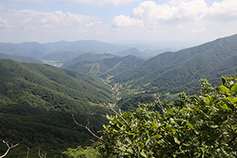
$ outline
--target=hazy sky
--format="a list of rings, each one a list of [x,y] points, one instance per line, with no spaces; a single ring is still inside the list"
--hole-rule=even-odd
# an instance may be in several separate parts
[[[196,40],[209,41],[221,37],[232,35],[237,33],[237,0],[146,0],[59,0],[0,0],[0,42],[13,42],[15,43],[29,41],[36,41],[41,43],[52,42],[63,40],[69,41],[82,40],[98,40],[106,42],[129,40],[164,41],[191,40]]]

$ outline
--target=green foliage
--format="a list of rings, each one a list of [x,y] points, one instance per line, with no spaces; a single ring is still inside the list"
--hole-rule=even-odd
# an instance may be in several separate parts
[[[111,155],[117,155],[123,157],[188,157],[237,157],[237,126],[236,122],[237,118],[237,76],[229,77],[230,78],[224,76],[221,80],[223,85],[212,88],[206,79],[201,79],[201,93],[190,96],[184,93],[179,94],[179,101],[168,103],[161,113],[156,109],[162,108],[159,100],[153,103],[147,104],[140,104],[138,108],[134,111],[124,112],[120,112],[121,116],[117,115],[113,116],[107,116],[109,123],[108,125],[104,125],[103,136],[100,138],[104,141],[98,140],[103,144],[100,149],[101,153],[105,153],[108,157]]]
[[[84,147],[84,148],[80,146],[79,146],[75,149],[68,148],[67,151],[64,151],[63,154],[67,156],[69,158],[103,158],[102,156],[96,148],[97,147],[90,146]]]

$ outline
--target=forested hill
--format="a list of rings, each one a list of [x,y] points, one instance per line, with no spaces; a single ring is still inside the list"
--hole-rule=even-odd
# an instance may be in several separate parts
[[[72,119],[71,114],[74,113],[79,123],[85,124],[89,112],[94,113],[90,118],[94,131],[99,130],[106,120],[105,116],[108,112],[107,109],[97,104],[97,101],[105,103],[113,103],[110,89],[100,80],[92,76],[81,74],[68,70],[57,68],[47,65],[27,63],[21,63],[6,59],[0,59],[0,125],[0,139],[8,140],[12,143],[19,143],[19,146],[9,153],[8,157],[25,157],[26,153],[26,147],[31,147],[31,158],[37,157],[37,150],[40,148],[48,153],[47,158],[54,157],[64,151],[69,147],[76,147],[81,144],[89,143],[90,134],[82,128],[76,126]],[[5,145],[1,142],[0,147],[0,154],[7,150],[5,149]]]
[[[134,68],[142,64],[145,60],[142,59],[135,56],[129,55],[124,57],[120,57],[109,54],[103,53],[105,54],[84,54],[73,60],[65,64],[63,67],[77,72],[91,74],[99,76],[105,79],[109,76],[112,76],[129,69]],[[82,59],[88,59],[86,60],[80,60]],[[94,60],[97,59],[99,60]]]
[[[108,53],[98,54],[88,53],[84,53],[80,55],[69,61],[62,65],[64,66],[61,67],[66,68],[79,62],[84,61],[94,61],[103,59],[108,58],[112,58],[116,56]]]
[[[36,63],[44,63],[42,61],[34,57],[19,56],[9,55],[5,54],[1,54],[0,52],[0,59],[10,59],[20,62]]]
[[[237,35],[227,37],[218,39],[214,41],[203,44],[199,46],[181,50],[176,52],[169,52],[163,53],[152,58],[148,60],[138,67],[134,69],[117,74],[112,80],[113,83],[117,83],[121,84],[126,85],[124,88],[132,89],[138,92],[141,91],[148,93],[152,93],[156,92],[161,93],[177,93],[183,91],[190,93],[196,92],[199,88],[199,84],[198,80],[203,77],[208,79],[215,84],[218,84],[219,80],[218,79],[222,75],[235,75],[237,67]]]

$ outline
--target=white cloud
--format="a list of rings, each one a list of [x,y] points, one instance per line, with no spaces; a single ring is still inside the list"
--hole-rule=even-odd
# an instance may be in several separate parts
[[[207,31],[206,30],[206,28],[202,26],[203,27],[198,28],[194,28],[186,27],[182,25],[177,26],[175,29],[181,31],[181,32],[190,33],[199,33]]]
[[[153,21],[154,22],[167,22],[179,20],[195,20],[195,17],[201,12],[202,12],[207,9],[206,3],[202,0],[191,0],[193,1],[185,2],[181,2],[179,5],[175,6],[170,6],[166,4],[162,5],[156,5],[156,3],[152,1],[145,1],[141,3],[138,7],[133,10],[133,12],[132,16],[143,20],[148,22],[149,23]]]
[[[118,16],[121,18],[115,17],[115,18],[112,24],[117,24],[114,21],[118,21],[119,18],[119,24],[121,25],[116,25],[117,27],[124,26],[129,23],[133,24],[134,22],[139,20],[143,22],[146,26],[150,27],[154,27],[154,25],[165,24],[169,23],[184,22],[189,21],[187,22],[194,21],[198,18],[199,14],[207,10],[207,6],[204,0],[191,0],[187,1],[183,1],[177,5],[176,6],[172,6],[167,4],[161,5],[156,4],[156,2],[152,1],[145,1],[140,3],[138,7],[134,8],[132,14],[129,18],[123,15]]]
[[[25,29],[38,30],[42,28],[47,29],[61,29],[65,27],[76,27],[82,24],[82,19],[80,15],[69,13],[71,12],[64,13],[61,11],[56,11],[53,13],[40,12],[29,10],[22,10],[18,11],[16,10],[12,10],[8,13],[3,14],[6,16],[7,20],[6,22],[10,24],[13,29]]]
[[[41,2],[46,0],[15,0],[13,1],[20,2]]]
[[[50,0],[53,1],[67,1],[79,3],[84,3],[94,5],[99,5],[101,6],[113,4],[111,5],[121,5],[130,3],[134,1],[139,1],[137,0]],[[37,2],[48,1],[46,0],[15,0],[13,1],[24,2]]]
[[[221,2],[214,2],[212,6],[201,16],[201,20],[202,19],[217,21],[228,21],[237,20],[237,0],[225,0]]]
[[[194,30],[191,31],[194,33],[198,33],[207,31],[206,30],[206,28],[205,27],[201,27],[201,28]]]
[[[0,12],[8,12],[8,8],[5,6],[0,4]]]
[[[109,4],[118,5],[126,4],[130,3],[134,1],[138,1],[136,0],[94,0],[94,3],[97,4],[101,5],[101,6]],[[79,1],[81,0],[77,0]]]
[[[5,20],[1,17],[0,18],[0,29],[7,28],[9,27],[7,21]]]
[[[189,0],[171,0],[167,3],[171,6],[176,6],[183,2],[191,1]]]
[[[54,7],[55,2],[65,2],[68,6],[63,9],[70,9],[71,5],[73,10],[81,3],[89,4],[97,6],[89,6],[89,8],[97,8],[94,10],[89,10],[90,15],[94,15],[97,17],[86,16],[60,11],[61,9],[55,12],[42,12],[30,10],[12,10],[3,5],[0,4],[0,40],[3,41],[49,41],[66,40],[91,39],[104,40],[108,41],[113,40],[134,39],[149,40],[183,40],[198,39],[200,40],[213,39],[221,36],[234,34],[237,30],[237,4],[236,6],[237,0],[167,0],[165,4],[161,4],[164,0],[159,1],[157,0],[16,0],[14,1],[43,2],[49,1],[53,8],[58,7],[65,3],[57,3]],[[127,10],[135,4],[122,6],[113,6],[114,12],[110,7],[108,14],[98,13],[102,8],[98,9],[99,6],[118,5],[134,2],[136,1],[141,3],[135,7],[130,9],[130,15],[128,14],[129,10]],[[115,15],[112,21],[108,21],[117,11],[121,11],[120,13]],[[15,6],[13,2],[10,6]],[[44,5],[50,3],[42,3]],[[83,7],[87,7],[87,5],[83,5]],[[112,25],[107,25],[109,23]]]
[[[30,10],[12,10],[8,8],[2,10],[0,5],[0,40],[4,41],[11,38],[13,42],[14,41],[19,41],[20,39],[24,41],[47,41],[68,40],[78,40],[78,38],[89,38],[89,34],[94,36],[101,34],[99,29],[103,30],[102,26],[101,18],[82,15],[76,14],[69,12],[63,12],[59,10],[54,12],[42,12]],[[97,26],[99,27],[92,27]]]
[[[177,26],[175,29],[178,30],[186,32],[190,32],[182,25]]]
[[[143,24],[143,22],[141,20],[133,18],[128,16],[120,15],[121,16],[116,16],[113,21],[112,23],[112,27],[125,27],[138,26],[142,26]]]
[[[94,21],[96,22],[91,22],[84,25],[87,27],[91,27],[98,24],[102,24],[102,22],[100,21]]]
[[[143,26],[143,31],[150,32],[156,32],[160,35],[163,33],[170,34],[174,35],[180,33],[186,34],[188,36],[194,35],[200,37],[202,36],[200,35],[207,36],[209,33],[211,37],[217,32],[225,33],[221,30],[229,30],[229,34],[236,32],[237,12],[237,0],[224,0],[221,2],[214,2],[209,8],[204,0],[172,0],[162,5],[157,4],[155,1],[148,0],[142,2],[135,8],[130,16],[122,15],[115,17],[112,23],[112,26],[118,28],[124,28],[134,26]]]

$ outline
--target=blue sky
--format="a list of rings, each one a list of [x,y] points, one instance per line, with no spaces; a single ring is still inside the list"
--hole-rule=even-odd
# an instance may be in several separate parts
[[[0,42],[11,42],[16,43],[28,41],[36,41],[41,43],[52,42],[63,40],[67,41],[86,40],[98,40],[108,42],[133,40],[146,41],[177,41],[200,40],[206,42],[221,37],[232,35],[237,33],[237,0],[147,0],[59,0],[0,0]]]

